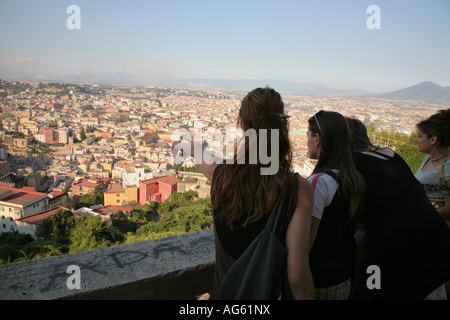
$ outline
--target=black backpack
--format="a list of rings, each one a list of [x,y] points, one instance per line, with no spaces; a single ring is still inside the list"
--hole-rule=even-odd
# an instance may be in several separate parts
[[[278,299],[289,300],[293,299],[288,282],[286,258],[287,258],[287,251],[285,247],[285,240],[286,230],[292,216],[296,201],[297,192],[297,188],[293,188],[294,190],[288,194],[284,192],[277,201],[273,209],[266,225],[262,232],[256,237],[250,245],[228,271],[223,281],[219,290],[219,299],[226,300],[274,300]]]

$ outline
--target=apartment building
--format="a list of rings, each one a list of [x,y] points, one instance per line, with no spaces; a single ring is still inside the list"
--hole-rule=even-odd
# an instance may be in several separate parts
[[[20,138],[14,137],[11,135],[4,135],[3,138],[3,142],[5,145],[9,145],[14,147],[23,148],[27,147],[30,141],[30,139],[28,138]]]
[[[147,180],[140,181],[139,186],[139,203],[143,205],[147,202],[153,201],[162,202],[166,200],[172,193],[177,192],[179,179],[167,175]]]
[[[23,133],[26,135],[34,135],[38,133],[39,132],[39,128],[35,120],[31,120],[26,118],[21,118],[19,121],[20,124],[18,128],[18,131]]]
[[[75,203],[78,203],[80,198],[85,194],[93,193],[97,190],[105,191],[108,185],[111,180],[110,178],[83,178],[73,183],[68,193],[69,197],[73,199]]]
[[[124,187],[118,183],[110,183],[104,193],[104,206],[121,206],[125,203],[135,202],[136,204],[138,201],[138,186],[130,186]]]
[[[23,234],[30,234],[35,239],[37,239],[36,234],[37,227],[43,223],[44,219],[51,215],[56,213],[59,210],[70,211],[70,209],[60,206],[58,206],[53,208],[16,220],[15,230]]]
[[[51,128],[41,128],[37,134],[34,134],[34,138],[40,142],[45,143],[62,143],[67,144],[69,140],[69,130],[66,128],[55,129]]]
[[[16,221],[22,218],[30,216],[48,209],[48,198],[47,194],[31,191],[24,189],[18,189],[0,186],[0,232],[16,231]]]
[[[140,181],[141,181],[153,178],[153,174],[151,169],[146,165],[140,164],[131,164],[124,166],[122,169],[122,177],[123,185],[124,187],[133,186],[138,186]]]

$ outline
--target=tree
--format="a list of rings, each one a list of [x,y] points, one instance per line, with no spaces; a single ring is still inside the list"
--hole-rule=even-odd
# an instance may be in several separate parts
[[[158,214],[158,208],[160,203],[155,201],[150,201],[152,202],[147,203],[142,207],[139,209],[135,209],[131,214],[130,221],[134,221],[137,225],[141,225],[149,222],[150,221],[154,221],[159,219]]]
[[[0,265],[14,262],[19,259],[20,259],[27,255],[23,252],[22,247],[33,241],[33,239],[30,234],[23,235],[25,234],[20,234],[16,231],[14,232],[8,232],[0,234]]]
[[[203,199],[199,199],[190,205],[177,208],[173,212],[174,220],[174,224],[181,230],[187,233],[192,232],[199,231],[212,228],[213,222],[211,212],[211,206],[209,201],[209,203]]]
[[[46,218],[41,226],[37,228],[37,233],[43,240],[34,241],[30,235],[24,235],[16,233],[8,233],[0,234],[0,264],[23,261],[34,259],[119,245],[125,242],[130,243],[208,229],[213,228],[213,222],[211,210],[211,200],[207,198],[196,199],[198,194],[194,191],[176,193],[163,203],[151,202],[145,205],[140,209],[133,212],[129,218],[119,209],[110,222],[102,221],[99,217],[85,216],[75,219],[70,211],[60,209],[54,214]],[[96,193],[85,197],[85,202],[94,199],[91,203],[95,203]],[[97,199],[104,195],[100,190],[97,194]],[[157,217],[157,212],[164,212],[163,216]],[[158,219],[153,219],[155,215]]]
[[[11,263],[18,259],[19,259],[25,256],[25,254],[20,250],[14,246],[7,244],[4,244],[0,245],[0,265],[5,264]]]
[[[168,201],[170,199],[167,199],[167,200],[159,204],[157,211],[158,215],[162,216],[166,215],[172,211],[179,206],[178,203],[174,202]]]
[[[369,135],[374,134],[377,130],[376,124],[374,122],[370,122],[367,126],[366,124],[366,128],[367,130]]]
[[[151,221],[148,223],[141,226],[137,229],[135,234],[127,234],[127,243],[152,239],[202,230],[211,229],[213,226],[212,212],[211,207],[212,207],[210,198],[196,200],[187,204],[181,205],[173,200],[176,198],[186,201],[185,197],[189,198],[190,193],[186,194],[187,195],[180,194],[171,199],[172,201],[167,200],[159,206],[166,204],[165,209],[171,209],[165,213],[158,222]],[[173,207],[169,207],[169,205],[173,205]]]
[[[104,200],[104,195],[103,191],[99,190],[96,190],[92,193],[88,193],[83,195],[80,199],[80,200],[79,206],[81,207],[85,206],[88,207],[102,204],[103,206]]]
[[[419,152],[416,144],[406,143],[405,144],[401,144],[396,146],[396,151],[405,161],[408,165],[414,174],[415,173],[416,173],[420,166],[422,162],[425,155]]]
[[[147,213],[157,213],[157,212],[160,202],[155,201],[151,201],[147,203],[140,209],[144,212]]]
[[[177,171],[192,172],[198,173],[201,173],[201,170],[196,166],[191,167],[179,166],[173,166],[172,170],[173,169]]]
[[[375,124],[372,122],[366,126],[369,135],[384,138],[383,142],[384,141],[390,141],[390,146],[394,148],[397,153],[403,158],[410,168],[413,173],[416,173],[422,162],[424,155],[418,151],[415,141],[418,135],[414,132],[408,135],[404,133],[396,132],[378,131]],[[376,144],[376,141],[371,141],[375,144]]]
[[[80,140],[83,141],[87,138],[85,129],[84,128],[83,126],[80,131]]]
[[[16,246],[25,245],[34,241],[33,237],[29,234],[23,234],[16,231],[12,232],[8,232],[2,233],[0,235],[0,245],[4,244],[8,244],[14,246]]]
[[[136,222],[132,221],[126,217],[124,213],[119,209],[112,220],[112,225],[114,229],[123,234],[127,234],[128,232],[132,232],[134,233],[138,227],[138,225]]]
[[[99,217],[83,216],[76,220],[76,223],[71,235],[72,242],[70,246],[70,253],[78,252],[100,248],[104,248],[119,244],[124,241],[124,236],[118,232],[110,225],[103,221]]]
[[[68,244],[70,241],[70,236],[75,224],[75,220],[72,213],[68,211],[62,209],[58,209],[55,214],[50,215],[45,219],[41,225],[37,227],[36,233],[37,237],[63,244]]]
[[[31,260],[32,259],[38,259],[46,257],[62,255],[68,253],[68,249],[67,245],[65,245],[52,241],[44,240],[34,241],[34,242],[30,243],[23,247],[23,251],[26,255],[22,258],[17,259],[15,262]]]
[[[196,191],[190,190],[185,192],[179,193],[181,192],[175,192],[171,194],[169,198],[159,205],[157,211],[159,215],[165,215],[172,211],[176,208],[183,206],[185,206],[193,202],[196,197],[198,197],[198,193]]]
[[[67,246],[50,240],[41,240],[35,241],[30,234],[21,234],[17,232],[8,232],[0,235],[0,264],[5,264],[18,262],[64,254],[68,252]]]

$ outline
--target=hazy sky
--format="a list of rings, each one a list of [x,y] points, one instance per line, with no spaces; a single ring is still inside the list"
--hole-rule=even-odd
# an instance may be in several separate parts
[[[371,0],[309,1],[291,0],[114,0],[70,0],[0,0],[0,79],[15,78],[47,79],[58,76],[103,73],[117,73],[142,74],[158,79],[168,77],[243,79],[277,79],[298,82],[313,82],[339,89],[364,89],[372,92],[397,90],[424,81],[432,81],[442,86],[450,86],[450,0]],[[70,5],[79,5],[81,29],[70,30],[65,23],[71,15],[65,12]],[[380,29],[367,29],[366,22],[372,14],[365,12],[370,5],[376,5],[381,9]]]

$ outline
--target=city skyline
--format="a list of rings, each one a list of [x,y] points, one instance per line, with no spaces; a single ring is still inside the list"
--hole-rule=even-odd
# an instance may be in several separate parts
[[[53,80],[76,76],[81,79],[90,75],[101,74],[108,78],[115,74],[132,75],[146,83],[169,80],[174,78],[239,79],[275,79],[297,83],[316,83],[335,89],[357,89],[372,92],[385,92],[397,90],[425,81],[431,81],[442,86],[450,86],[450,61],[447,56],[450,51],[450,3],[445,1],[347,1],[244,1],[116,1],[15,1],[1,0],[0,5],[0,36],[2,40],[2,49],[0,53],[0,78],[15,80]],[[375,4],[381,10],[378,21],[380,29],[369,29],[367,23],[373,14],[366,9]],[[80,7],[79,29],[69,29],[68,23],[73,13],[67,10],[72,4]]]

